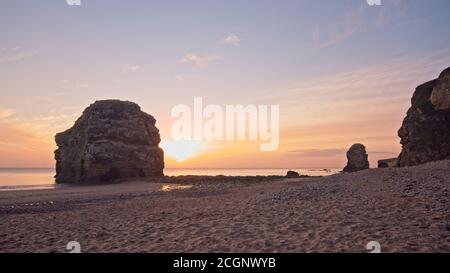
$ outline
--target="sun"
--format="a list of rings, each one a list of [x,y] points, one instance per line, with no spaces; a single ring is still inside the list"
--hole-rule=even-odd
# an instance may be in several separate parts
[[[178,162],[182,162],[194,156],[199,154],[204,146],[201,141],[185,140],[178,140],[176,141],[162,141],[160,145],[163,150],[165,154],[173,158]]]

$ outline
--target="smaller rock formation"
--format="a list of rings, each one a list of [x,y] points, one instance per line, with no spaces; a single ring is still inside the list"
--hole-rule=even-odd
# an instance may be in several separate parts
[[[287,178],[300,178],[300,174],[298,172],[292,171],[288,171],[286,177]]]
[[[400,167],[417,165],[433,161],[448,159],[450,158],[450,68],[448,68],[440,74],[439,78],[423,84],[416,88],[411,101],[411,108],[409,109],[398,134],[401,139],[402,149],[398,163]]]
[[[347,165],[343,170],[343,172],[354,172],[364,170],[369,168],[369,165],[368,156],[366,152],[365,146],[361,144],[355,144],[348,150],[347,154],[347,158],[348,160]]]
[[[163,176],[164,161],[162,148],[158,147],[160,140],[159,130],[155,126],[156,121],[152,116],[142,112],[138,105],[131,102],[115,100],[96,101],[88,107],[72,128],[55,136],[58,148],[55,152],[56,166],[56,183],[87,183],[110,182],[124,179]]]
[[[379,160],[378,163],[378,168],[389,168],[396,167],[398,164],[398,158],[390,158],[392,159],[387,159]]]

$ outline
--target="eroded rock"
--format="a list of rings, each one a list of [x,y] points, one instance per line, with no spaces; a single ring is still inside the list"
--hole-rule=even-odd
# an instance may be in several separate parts
[[[412,100],[412,106],[408,111],[401,127],[397,133],[401,139],[402,151],[399,157],[398,166],[410,166],[422,164],[427,162],[441,160],[450,158],[450,67],[442,72],[438,79],[423,84],[416,88]]]
[[[159,131],[155,126],[156,120],[150,115],[143,112],[137,104],[131,102],[115,100],[105,100],[96,102],[88,107],[72,128],[64,132],[57,134],[55,138],[58,148],[55,152],[56,166],[56,183],[82,183],[109,182],[124,179],[141,178],[162,176],[164,167],[163,150],[159,148],[160,138]]]
[[[288,171],[286,175],[286,178],[297,178],[301,177],[299,173],[294,171]]]
[[[432,91],[430,99],[432,104],[437,108],[435,109],[444,110],[450,109],[450,68],[448,68],[441,73],[437,82]]]
[[[353,144],[347,153],[347,157],[348,161],[346,166],[343,170],[343,172],[354,172],[364,170],[369,168],[369,165],[368,156],[366,152],[365,146],[361,144]]]

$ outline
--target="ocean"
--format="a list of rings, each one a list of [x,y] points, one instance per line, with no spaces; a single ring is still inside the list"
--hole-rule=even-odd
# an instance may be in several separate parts
[[[55,170],[51,168],[47,169],[37,169],[15,168],[1,169],[0,167],[0,191],[47,189],[57,189],[59,185],[56,185],[54,180]],[[169,168],[164,170],[165,175],[170,176],[193,175],[204,175],[213,176],[217,175],[236,176],[254,176],[259,175],[263,176],[276,175],[285,176],[288,170],[289,169],[179,169],[171,169]],[[325,176],[337,173],[340,170],[332,169],[291,169],[305,175],[316,176]]]

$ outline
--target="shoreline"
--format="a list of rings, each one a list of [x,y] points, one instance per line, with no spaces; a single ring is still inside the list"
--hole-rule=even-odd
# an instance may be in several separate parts
[[[102,185],[102,182],[77,184],[65,183],[56,184],[53,177],[54,173],[48,171],[54,171],[54,169],[46,169],[44,173],[40,172],[33,173],[34,170],[42,171],[44,169],[12,169],[14,172],[7,172],[11,169],[3,169],[4,173],[0,168],[0,192],[4,191],[27,190],[57,189],[63,187],[91,185]],[[260,169],[198,169],[201,171],[197,174],[194,173],[195,169],[178,169],[182,171],[174,174],[173,169],[167,169],[166,176],[151,178],[120,179],[116,181],[112,181],[105,184],[112,184],[125,182],[142,180],[147,181],[153,181],[157,179],[175,179],[179,180],[184,178],[188,179],[197,177],[200,178],[210,178],[214,179],[215,177],[242,178],[262,177],[265,178],[284,178],[289,169],[271,169],[268,171]],[[307,172],[304,176],[319,177],[338,173],[338,169],[326,169],[308,170],[302,169],[298,172],[302,173]],[[35,179],[34,175],[35,173],[38,178],[37,182],[32,180]],[[27,179],[31,179],[33,183],[26,183]],[[211,170],[217,170],[217,172],[210,174]],[[19,170],[19,174],[17,175],[17,170]],[[271,172],[276,170],[278,172]],[[16,181],[15,183],[9,181]]]
[[[415,167],[384,169],[372,169],[350,174],[338,174],[325,177],[270,180],[213,180],[209,177],[172,179],[171,183],[129,182],[119,184],[62,188],[56,191],[52,190],[0,192],[0,252],[65,252],[65,246],[70,241],[79,241],[83,252],[247,252],[366,252],[365,246],[370,241],[379,241],[383,252],[450,252],[450,246],[450,161],[441,161]],[[162,186],[170,184],[174,187],[164,191]]]

